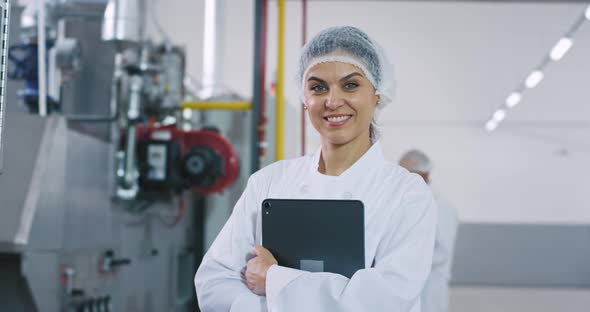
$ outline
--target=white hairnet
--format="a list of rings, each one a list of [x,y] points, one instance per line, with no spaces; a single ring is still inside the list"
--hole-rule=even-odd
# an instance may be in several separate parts
[[[377,43],[370,39],[368,35],[356,27],[348,26],[338,26],[329,28],[322,31],[305,44],[302,51],[298,71],[298,80],[300,83],[300,95],[303,102],[304,100],[303,94],[305,87],[305,77],[309,69],[318,64],[324,62],[341,62],[353,65],[361,69],[367,78],[372,84],[375,89],[379,99],[376,112],[378,111],[393,101],[395,85],[394,87],[393,66],[388,61],[383,52],[383,50]],[[373,116],[371,127],[371,139],[374,141],[378,135],[376,121],[376,116]]]
[[[399,161],[400,165],[401,165],[410,171],[414,172],[425,173],[429,173],[432,169],[433,166],[431,161],[427,155],[423,152],[419,150],[410,150],[403,155]]]

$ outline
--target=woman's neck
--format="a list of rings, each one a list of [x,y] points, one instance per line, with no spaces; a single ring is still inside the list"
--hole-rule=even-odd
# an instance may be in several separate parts
[[[338,176],[349,168],[368,151],[371,146],[370,138],[369,140],[368,136],[366,140],[354,140],[345,144],[340,145],[323,142],[321,150],[321,155],[318,166],[318,171],[323,174],[333,176]]]

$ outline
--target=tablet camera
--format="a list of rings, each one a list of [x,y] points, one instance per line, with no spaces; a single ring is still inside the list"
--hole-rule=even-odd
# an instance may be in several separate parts
[[[265,214],[268,215],[270,214],[271,203],[269,202],[265,202],[263,205],[265,209]]]

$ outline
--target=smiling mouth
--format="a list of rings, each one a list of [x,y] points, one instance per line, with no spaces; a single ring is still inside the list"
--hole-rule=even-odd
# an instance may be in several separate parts
[[[338,123],[343,122],[351,118],[353,116],[351,115],[343,115],[341,116],[337,116],[323,117],[323,119],[329,122],[334,123]]]

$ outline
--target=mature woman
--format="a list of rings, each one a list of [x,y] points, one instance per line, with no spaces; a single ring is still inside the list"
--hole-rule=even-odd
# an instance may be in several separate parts
[[[382,152],[375,123],[375,113],[392,100],[390,68],[376,45],[365,33],[354,27],[335,27],[324,30],[313,38],[303,49],[299,67],[302,101],[312,123],[321,136],[321,147],[314,154],[291,160],[277,162],[252,175],[243,194],[236,204],[231,216],[204,258],[195,278],[195,284],[201,311],[372,311],[420,311],[420,295],[431,266],[435,232],[436,208],[430,191],[421,178],[386,160]],[[312,273],[280,266],[269,251],[259,245],[261,241],[261,202],[267,198],[347,199],[360,199],[365,206],[365,269],[359,270],[349,279],[341,275],[330,273]]]

